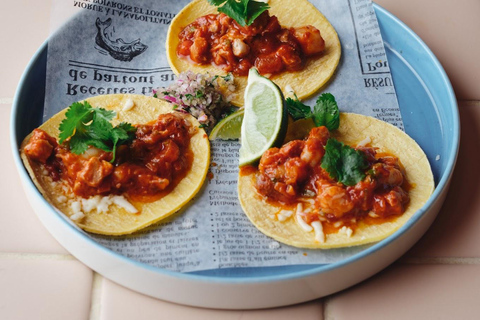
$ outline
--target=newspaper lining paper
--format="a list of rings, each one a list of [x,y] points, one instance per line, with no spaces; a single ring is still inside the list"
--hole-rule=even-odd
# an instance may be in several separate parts
[[[47,76],[44,116],[45,120],[72,103],[96,95],[114,93],[130,93],[151,95],[152,89],[169,85],[175,78],[165,57],[165,41],[168,28],[172,18],[190,1],[124,0],[119,1],[97,0],[53,0],[54,12],[71,11],[78,12],[50,38],[48,43]],[[131,259],[156,267],[182,272],[232,268],[319,264],[336,262],[364,250],[367,246],[327,250],[310,250],[294,248],[277,242],[259,232],[243,213],[237,198],[238,155],[239,143],[235,141],[213,141],[212,146],[212,178],[208,180],[200,193],[187,207],[167,221],[153,226],[129,236],[111,237],[88,234],[99,244]],[[378,24],[371,0],[310,0],[327,17],[338,33],[342,46],[342,57],[335,76],[320,92],[330,92],[335,96],[341,111],[361,113],[379,118],[403,129],[403,124]],[[306,101],[310,106],[316,101],[316,96]]]

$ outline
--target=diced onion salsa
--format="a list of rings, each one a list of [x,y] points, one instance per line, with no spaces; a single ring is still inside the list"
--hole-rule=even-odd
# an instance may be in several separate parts
[[[233,19],[223,13],[217,14],[211,14],[200,17],[183,29],[179,35],[179,43],[177,47],[177,56],[198,64],[210,64],[220,67],[226,72],[231,72],[235,75],[246,76],[250,68],[256,67],[261,75],[271,75],[280,73],[284,71],[298,71],[303,69],[307,58],[321,54],[325,48],[325,43],[318,29],[310,25],[296,28],[282,28],[276,16],[270,16],[266,10],[249,26],[241,26]]]
[[[310,225],[317,220],[323,225],[325,233],[338,232],[343,226],[354,230],[361,221],[368,224],[382,223],[403,214],[410,200],[408,192],[409,187],[404,170],[397,158],[391,155],[377,152],[375,148],[366,146],[359,146],[355,149],[363,153],[368,164],[365,174],[365,178],[351,186],[345,185],[332,178],[326,170],[321,165],[327,143],[330,138],[330,134],[327,128],[322,126],[313,128],[306,139],[290,141],[280,148],[272,148],[266,151],[261,158],[258,167],[253,169],[255,173],[255,188],[267,201],[279,207],[279,220],[284,219],[285,212],[295,212],[301,216],[301,222]],[[250,173],[252,168],[245,168],[241,172]]]
[[[153,91],[154,97],[170,102],[173,106],[174,110],[185,113],[188,113],[198,119],[200,126],[208,132],[213,128],[218,121],[234,111],[235,109],[229,102],[235,98],[235,93],[236,87],[234,83],[234,77],[231,73],[225,76],[211,75],[209,73],[201,74],[196,74],[191,71],[187,71],[179,74],[176,80],[170,86],[158,89]]]
[[[135,138],[129,144],[125,144],[118,147],[114,161],[112,152],[106,152],[91,146],[83,154],[76,154],[71,152],[68,145],[69,141],[59,144],[56,139],[40,129],[35,129],[24,151],[30,160],[41,163],[53,181],[62,181],[66,183],[74,194],[83,198],[87,198],[98,195],[116,195],[123,194],[132,200],[146,202],[155,201],[175,187],[178,183],[189,171],[193,160],[193,155],[189,146],[191,138],[196,129],[181,114],[169,113],[160,115],[157,120],[147,124],[136,125]]]

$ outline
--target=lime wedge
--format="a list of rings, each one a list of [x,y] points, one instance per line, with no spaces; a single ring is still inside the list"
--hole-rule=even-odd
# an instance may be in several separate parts
[[[260,75],[256,69],[252,68],[249,72],[248,81],[245,91],[244,99],[245,103],[244,108],[244,117],[241,129],[241,143],[239,165],[241,166],[252,163],[258,160],[267,149],[282,143],[287,129],[288,117],[283,95],[278,86],[270,80]]]
[[[241,126],[244,115],[244,109],[240,109],[226,117],[216,124],[209,135],[209,139],[212,140],[218,139],[225,140],[235,140],[240,138],[241,130]]]

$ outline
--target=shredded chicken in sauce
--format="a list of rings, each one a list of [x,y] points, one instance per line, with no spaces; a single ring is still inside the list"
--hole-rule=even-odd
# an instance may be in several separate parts
[[[360,147],[356,149],[363,152],[369,165],[365,179],[352,186],[346,186],[332,179],[329,175],[320,165],[325,152],[325,146],[330,136],[329,130],[324,127],[313,128],[305,140],[296,140],[289,142],[280,148],[270,148],[261,158],[256,176],[256,190],[269,200],[277,203],[281,206],[287,206],[298,202],[300,198],[314,200],[314,209],[303,218],[308,223],[318,220],[337,221],[348,222],[352,220],[361,219],[367,216],[383,218],[402,214],[409,202],[408,187],[405,178],[405,174],[397,158],[391,155],[377,154],[375,149],[370,147]]]
[[[115,162],[111,164],[112,153],[91,147],[83,154],[78,155],[71,152],[66,144],[58,144],[56,140],[41,129],[35,129],[29,142],[24,149],[26,155],[32,160],[42,163],[54,181],[63,180],[67,182],[75,194],[84,198],[96,195],[117,194],[125,193],[133,199],[147,202],[156,200],[159,195],[173,187],[189,171],[192,161],[192,155],[189,148],[192,128],[188,121],[180,115],[170,113],[160,115],[154,123],[136,126],[136,137],[130,145],[121,145],[117,151]]]
[[[222,67],[224,71],[243,76],[247,75],[250,68],[255,66],[262,75],[274,74],[286,71],[296,71],[304,69],[306,58],[322,53],[325,48],[325,43],[318,29],[310,25],[297,28],[282,28],[276,16],[269,16],[268,11],[264,11],[250,26],[241,27],[236,21],[224,14],[210,14],[199,18],[184,28],[179,35],[180,40],[177,49],[177,54],[199,64],[211,64]]]

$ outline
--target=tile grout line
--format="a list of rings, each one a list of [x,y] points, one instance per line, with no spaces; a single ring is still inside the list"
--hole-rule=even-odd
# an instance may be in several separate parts
[[[13,98],[0,98],[0,105],[9,105],[13,104]]]
[[[459,257],[410,257],[408,258],[402,258],[397,261],[397,263],[406,264],[417,264],[415,265],[424,264],[447,265],[480,265],[480,258],[475,258],[471,257],[467,258]]]
[[[90,315],[89,320],[100,320],[101,312],[100,314],[101,308],[101,301],[103,278],[101,275],[96,272],[92,270],[92,272],[94,272],[92,284],[91,300],[91,304]]]
[[[480,107],[480,100],[456,100],[459,102],[457,103],[461,103],[467,106],[476,106]]]
[[[331,298],[332,295],[329,295],[329,296],[322,298],[323,308],[323,320],[329,320],[334,319],[334,317],[330,317],[329,306],[329,302]]]
[[[0,252],[0,259],[11,259],[34,260],[77,260],[73,255],[69,254],[61,254],[39,253],[25,253],[5,252]]]

